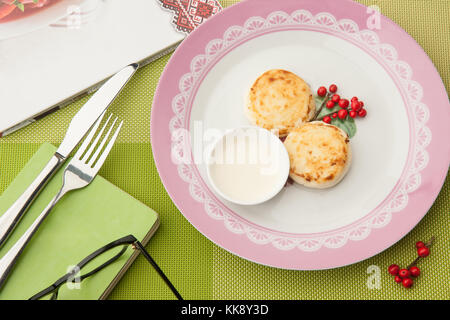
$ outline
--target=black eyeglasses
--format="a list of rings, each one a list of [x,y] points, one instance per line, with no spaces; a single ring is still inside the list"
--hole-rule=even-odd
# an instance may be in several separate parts
[[[76,282],[80,282],[105,268],[121,257],[130,245],[131,245],[133,249],[138,250],[148,261],[158,273],[178,299],[184,300],[170,281],[145,249],[143,245],[132,235],[129,235],[112,242],[97,250],[85,258],[75,266],[66,274],[60,278],[54,283],[47,288],[32,296],[29,300],[38,300],[51,294],[50,299],[55,301],[58,297],[58,293],[61,286],[65,283]],[[123,246],[117,253],[114,251]]]

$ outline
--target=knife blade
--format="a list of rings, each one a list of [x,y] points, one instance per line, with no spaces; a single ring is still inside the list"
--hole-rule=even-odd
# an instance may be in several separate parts
[[[105,82],[97,91],[77,113],[70,123],[65,136],[62,142],[55,153],[40,173],[17,200],[13,204],[0,218],[0,247],[4,244],[16,226],[31,204],[50,179],[66,160],[70,154],[85,136],[90,129],[100,116],[104,113],[138,68],[138,64],[131,64],[118,72]]]

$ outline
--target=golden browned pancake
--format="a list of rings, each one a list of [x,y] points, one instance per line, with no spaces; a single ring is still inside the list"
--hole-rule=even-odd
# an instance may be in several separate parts
[[[293,73],[283,70],[275,69],[267,71],[257,78],[250,89],[245,106],[245,112],[250,121],[255,125],[262,127],[269,130],[277,129],[280,136],[285,136],[294,128],[308,121],[314,116],[316,107],[311,91],[307,83],[301,78]]]
[[[290,161],[290,177],[298,183],[313,188],[327,188],[335,185],[344,177],[348,170],[351,163],[352,154],[349,139],[346,133],[338,127],[327,124],[321,121],[313,121],[291,131],[284,143],[289,155]]]

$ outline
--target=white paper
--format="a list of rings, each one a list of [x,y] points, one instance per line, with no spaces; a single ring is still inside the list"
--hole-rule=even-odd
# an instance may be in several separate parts
[[[0,132],[4,132],[16,125],[46,111],[68,99],[73,98],[104,80],[128,64],[145,60],[172,47],[182,40],[184,35],[176,31],[171,23],[172,15],[162,9],[156,0],[105,0],[100,3],[95,20],[75,28],[48,26],[20,36],[0,41]]]

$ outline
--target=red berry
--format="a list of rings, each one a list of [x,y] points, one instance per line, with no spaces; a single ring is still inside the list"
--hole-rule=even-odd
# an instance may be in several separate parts
[[[410,275],[410,271],[407,269],[403,269],[399,270],[399,273],[398,273],[401,278],[408,278]]]
[[[349,101],[346,99],[340,99],[339,102],[338,101],[340,107],[343,108],[347,108],[349,105]]]
[[[411,276],[416,277],[418,277],[420,274],[420,269],[416,266],[411,266],[413,267],[409,268],[409,270],[411,274]]]
[[[338,116],[337,113],[333,113],[332,116],[332,118],[336,118]]]
[[[359,101],[353,101],[351,104],[351,106],[352,110],[357,111],[359,111],[362,107]]]
[[[333,85],[330,85],[329,90],[331,93],[336,93],[338,89],[336,85],[335,84],[331,84]]]
[[[329,116],[325,116],[323,119],[324,122],[329,124],[330,122],[331,124],[331,117]]]
[[[364,102],[363,101],[359,101],[359,102],[362,108],[364,106]]]
[[[419,241],[417,242],[416,243],[416,248],[418,249],[424,247],[425,247],[425,246],[424,242],[420,241]]]
[[[396,281],[394,282],[401,283],[402,282],[402,278],[398,276],[395,276],[394,280]]]
[[[364,109],[360,109],[358,112],[358,116],[361,117],[365,117],[367,115],[367,111]]]
[[[355,118],[357,116],[357,112],[353,110],[352,109],[349,113],[349,114],[351,118]]]
[[[335,103],[331,100],[330,100],[326,103],[326,107],[330,109],[334,107],[335,105]]]
[[[397,276],[399,272],[400,269],[398,265],[394,264],[393,264],[388,267],[388,272],[392,275]]]
[[[317,94],[322,97],[326,95],[327,93],[327,89],[323,86],[321,87],[317,90]]]
[[[406,278],[402,280],[402,285],[406,288],[410,288],[413,284],[413,280],[409,278]]]
[[[421,257],[427,257],[429,254],[430,253],[428,247],[422,247],[418,249],[418,255]]]
[[[348,111],[345,109],[340,109],[338,112],[338,117],[341,119],[345,119],[347,117]]]
[[[338,94],[334,94],[331,99],[334,103],[338,103],[340,99],[340,96]]]
[[[358,101],[358,99],[355,95],[353,98],[352,96],[351,102],[356,101]]]

